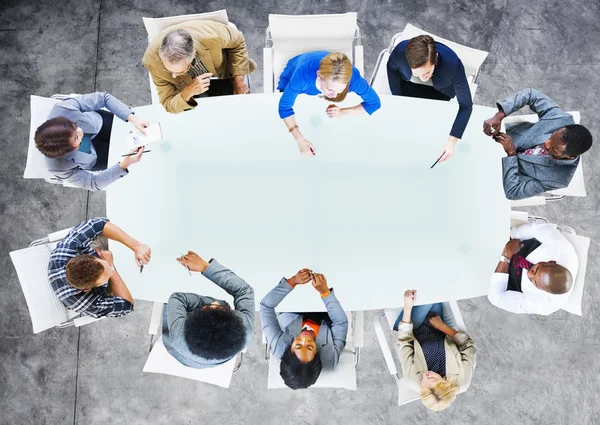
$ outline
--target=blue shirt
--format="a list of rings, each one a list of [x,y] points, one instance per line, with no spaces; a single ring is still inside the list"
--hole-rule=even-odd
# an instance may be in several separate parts
[[[431,79],[434,88],[452,98],[456,96],[459,104],[459,109],[450,133],[451,136],[461,139],[468,123],[472,111],[473,101],[463,64],[454,51],[442,43],[436,42],[436,50],[438,54],[438,61]],[[410,81],[412,74],[406,55],[406,46],[410,40],[406,40],[399,43],[394,49],[387,63],[388,78],[390,89],[393,95],[402,95],[401,80]]]
[[[298,95],[302,93],[313,96],[321,93],[316,86],[317,71],[319,70],[321,60],[331,52],[324,51],[316,51],[302,54],[290,59],[280,77],[277,89],[284,92],[279,103],[279,114],[282,119],[294,115],[293,106]],[[354,92],[363,98],[363,102],[361,104],[367,113],[371,114],[380,108],[381,104],[378,95],[369,85],[357,69],[353,67],[348,89],[349,92]]]
[[[91,137],[89,134],[84,134],[81,141],[79,146],[78,151],[88,154],[90,153],[90,149]]]

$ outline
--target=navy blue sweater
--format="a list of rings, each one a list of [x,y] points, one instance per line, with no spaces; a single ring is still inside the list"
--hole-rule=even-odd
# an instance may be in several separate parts
[[[461,139],[468,123],[472,110],[473,103],[463,64],[454,51],[442,43],[436,42],[436,48],[438,55],[438,62],[435,68],[432,78],[433,87],[437,90],[452,98],[456,96],[459,104],[459,110],[451,130],[450,135]],[[391,91],[393,95],[402,95],[401,80],[410,81],[412,74],[406,55],[406,47],[409,40],[405,40],[398,44],[394,49],[387,63],[388,78]]]

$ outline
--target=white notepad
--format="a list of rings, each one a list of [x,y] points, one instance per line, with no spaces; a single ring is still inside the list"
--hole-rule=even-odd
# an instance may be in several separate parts
[[[162,139],[162,133],[160,123],[157,122],[145,128],[146,136],[140,131],[130,131],[128,137],[131,145],[134,147],[144,146]]]

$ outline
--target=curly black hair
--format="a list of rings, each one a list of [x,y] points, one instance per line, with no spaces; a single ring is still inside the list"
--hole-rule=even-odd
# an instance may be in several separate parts
[[[214,307],[204,306],[194,310],[187,316],[184,327],[184,338],[191,352],[206,359],[229,359],[233,357],[244,348],[246,341],[246,331],[241,318],[236,315],[229,306],[222,306]]]
[[[322,363],[318,351],[315,355],[312,361],[303,364],[292,351],[290,345],[285,351],[281,358],[280,369],[280,375],[283,379],[285,384],[290,388],[295,390],[308,388],[315,383],[320,375],[322,368]]]
[[[562,133],[561,138],[565,145],[564,155],[574,157],[583,154],[592,147],[592,135],[586,127],[578,124],[573,124],[565,126],[565,131]]]

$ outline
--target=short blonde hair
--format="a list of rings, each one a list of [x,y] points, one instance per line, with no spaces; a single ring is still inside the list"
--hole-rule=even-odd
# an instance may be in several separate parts
[[[319,70],[320,79],[331,79],[336,82],[346,84],[346,88],[334,98],[326,98],[327,100],[335,102],[340,102],[344,100],[348,92],[348,86],[352,75],[353,69],[351,62],[345,54],[335,52],[337,53],[330,53],[321,60]]]
[[[454,401],[459,390],[458,384],[445,380],[443,380],[433,385],[431,388],[422,388],[420,392],[421,401],[425,407],[435,411],[440,411],[450,406],[450,404]]]

